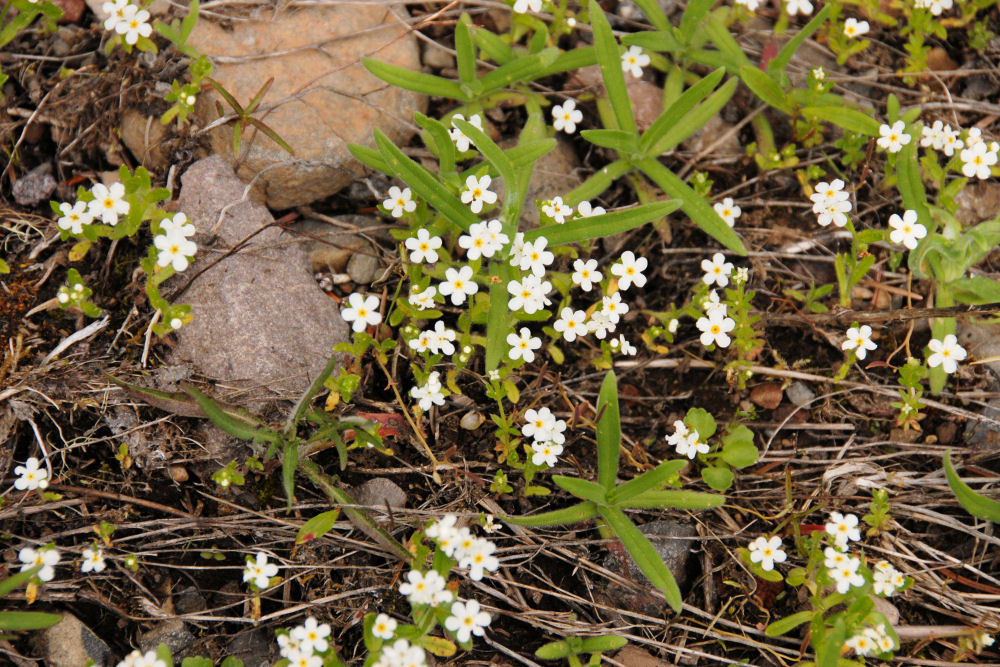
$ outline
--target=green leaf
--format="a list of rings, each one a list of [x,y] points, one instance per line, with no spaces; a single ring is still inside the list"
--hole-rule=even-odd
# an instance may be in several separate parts
[[[622,505],[645,491],[661,488],[669,479],[675,475],[689,463],[683,460],[666,460],[656,467],[629,481],[616,487],[607,494],[607,503],[615,505]]]
[[[155,653],[156,653],[156,658],[163,661],[167,666],[173,666],[173,661],[171,651],[167,644],[162,643],[157,646]]]
[[[1000,283],[983,275],[959,279],[949,284],[956,301],[966,304],[977,305],[991,304],[1000,302]]]
[[[791,615],[787,617],[773,622],[766,627],[765,634],[770,637],[781,637],[800,625],[811,621],[814,615],[813,611],[803,611]]]
[[[469,227],[479,221],[478,217],[466,206],[459,201],[431,172],[411,159],[395,146],[389,138],[376,127],[374,134],[376,143],[389,169],[388,173],[397,176],[413,189],[416,194],[424,199],[453,223],[459,226],[464,231],[468,231]]]
[[[1000,502],[988,498],[975,492],[958,476],[953,467],[950,458],[950,449],[944,456],[944,467],[947,480],[958,501],[968,512],[974,516],[996,522],[1000,521]]]
[[[617,384],[616,375],[610,371],[603,380],[598,397],[597,409],[598,421],[596,429],[596,435],[598,454],[598,483],[609,492],[613,489],[618,471],[621,440],[621,432]]]
[[[331,530],[339,516],[340,510],[335,509],[324,512],[313,517],[306,521],[300,528],[296,536],[295,544],[298,545],[321,537]]]
[[[802,114],[820,119],[831,123],[851,132],[868,136],[878,136],[880,123],[870,115],[854,109],[840,106],[811,106],[802,109]]]
[[[43,566],[38,565],[31,568],[23,572],[18,573],[0,581],[0,598],[5,596],[17,588],[28,583]]]
[[[685,91],[669,108],[665,109],[642,136],[639,142],[639,147],[642,152],[649,152],[649,149],[657,145],[670,129],[679,123],[700,103],[708,96],[721,80],[725,73],[724,68],[718,68]]]
[[[274,431],[266,428],[256,428],[252,425],[223,410],[216,402],[193,387],[184,387],[184,391],[194,399],[212,422],[228,434],[243,440],[258,442],[277,443],[280,439],[280,435]]]
[[[550,138],[539,140],[529,141],[518,145],[506,151],[506,155],[516,170],[532,166],[543,156],[551,151],[556,145],[556,140]]]
[[[463,12],[455,27],[454,37],[455,41],[457,67],[460,81],[468,87],[477,82],[476,75],[476,58],[469,26],[471,20],[468,14]]]
[[[556,485],[581,499],[603,505],[606,501],[606,493],[604,487],[596,483],[578,478],[559,475],[555,475],[551,478]]]
[[[666,200],[632,207],[598,216],[573,220],[561,225],[556,225],[533,229],[524,234],[525,240],[532,241],[544,235],[550,247],[557,245],[582,242],[587,240],[606,237],[632,229],[680,208],[680,202],[675,200]]]
[[[682,602],[680,591],[673,576],[650,542],[626,516],[620,509],[609,507],[602,511],[602,515],[612,530],[632,557],[639,568],[664,595],[668,603],[675,612],[681,612]]]
[[[528,527],[544,527],[577,523],[591,519],[598,515],[598,509],[595,503],[587,501],[562,509],[529,516],[503,516],[502,520],[510,524]]]
[[[489,289],[490,299],[489,310],[487,316],[487,337],[485,355],[485,362],[487,371],[494,370],[506,359],[509,348],[506,343],[506,337],[511,325],[511,314],[507,306],[508,298],[506,287],[509,281],[509,267],[506,261],[492,261],[491,266],[491,275],[496,276],[498,280],[490,283]]]
[[[697,28],[711,9],[716,0],[691,0],[687,5],[682,15],[678,31],[680,37],[690,44],[697,34]]]
[[[897,184],[902,200],[904,209],[914,210],[917,212],[918,222],[925,227],[929,235],[937,230],[937,225],[932,217],[927,201],[926,193],[923,183],[920,169],[917,159],[917,147],[918,141],[912,139],[901,151],[896,163]]]
[[[581,136],[592,144],[602,147],[610,148],[623,153],[634,153],[639,151],[639,143],[634,133],[620,130],[608,129],[598,129],[596,130],[581,130]]]
[[[573,206],[582,201],[589,200],[604,192],[616,179],[631,171],[632,165],[623,160],[618,160],[602,168],[589,177],[585,182],[564,196],[564,202]]]
[[[288,509],[291,509],[295,494],[295,475],[298,463],[298,441],[294,439],[285,444],[283,453],[282,470],[282,477],[283,487],[286,497],[286,502]]]
[[[659,155],[673,148],[702,128],[712,118],[717,115],[720,109],[728,103],[735,91],[739,82],[737,78],[731,78],[694,110],[686,114],[669,128],[660,139],[647,153],[652,157]]]
[[[763,101],[772,107],[790,115],[794,114],[794,105],[791,99],[776,81],[758,68],[752,65],[744,65],[739,68],[739,75],[741,79],[753,93]]]
[[[660,162],[652,158],[645,158],[634,163],[671,198],[681,200],[684,212],[706,233],[714,238],[727,248],[745,257],[748,252],[739,237],[721,218],[707,202]]]
[[[244,667],[244,664],[242,660],[233,656],[229,656],[224,659],[220,665],[220,667]]]
[[[503,151],[482,131],[464,119],[455,118],[451,122],[466,135],[475,146],[492,165],[504,180],[509,188],[515,178],[514,166]]]
[[[730,430],[722,437],[723,447],[721,453],[723,460],[737,468],[744,468],[756,463],[759,457],[759,452],[753,443],[753,432],[744,425],[738,425]]]
[[[721,506],[725,501],[725,497],[717,494],[678,490],[648,490],[634,497],[626,502],[622,501],[617,504],[630,508],[641,509],[667,508],[684,509],[708,509]]]
[[[708,19],[701,28],[721,53],[701,50],[693,52],[688,52],[688,56],[697,61],[712,67],[724,66],[732,74],[737,74],[741,68],[745,66],[754,67],[740,45],[735,39],[726,24],[716,15],[709,15]]]
[[[561,53],[542,71],[534,78],[541,78],[594,65],[597,63],[596,52],[592,46],[585,46]]]
[[[414,115],[416,121],[432,138],[439,164],[441,174],[449,174],[456,171],[456,153],[454,143],[451,139],[447,127],[441,122],[426,116],[418,111]]]
[[[514,60],[517,56],[511,47],[492,31],[488,29],[479,27],[470,27],[473,39],[480,48],[485,56],[497,62],[498,64],[503,65]]]
[[[536,658],[547,660],[555,660],[567,657],[570,653],[570,648],[565,640],[548,643],[538,648],[535,653]]]
[[[16,611],[0,611],[0,630],[5,631],[21,631],[42,629],[56,624],[61,620],[61,616],[57,614],[38,612]]]
[[[669,20],[657,0],[635,0],[635,4],[640,8],[649,21],[657,30],[666,31],[672,30]]]
[[[388,174],[394,173],[377,150],[364,146],[356,144],[348,144],[348,149],[354,157],[367,166],[377,171]]]
[[[6,274],[10,273],[10,268],[7,262],[0,257],[0,274]]]
[[[709,412],[702,408],[690,408],[684,418],[684,423],[696,430],[701,441],[706,442],[714,435],[717,429],[717,425],[715,419]]]
[[[832,10],[833,5],[826,5],[789,41],[784,45],[775,58],[768,63],[768,73],[773,76],[783,72],[800,46],[825,23]]]
[[[618,44],[614,37],[609,22],[597,2],[589,3],[595,48],[609,102],[613,108],[619,129],[632,134],[636,134],[636,128],[630,101],[627,92]]]
[[[653,32],[647,31],[636,33],[631,33],[624,35],[621,39],[622,43],[628,46],[635,45],[656,52],[680,52],[685,48],[678,40],[672,28],[667,28]]]
[[[271,128],[258,119],[252,117],[247,119],[249,123],[256,127],[260,131],[270,138],[282,148],[291,155],[295,155],[294,149]]]
[[[483,86],[483,95],[490,93],[518,82],[526,82],[540,77],[557,61],[560,51],[557,47],[551,47],[535,54],[522,56],[484,75],[480,80]]]
[[[200,656],[190,657],[184,658],[181,664],[181,667],[214,667],[213,661],[207,658]]]
[[[375,76],[391,85],[429,95],[449,98],[465,102],[471,102],[472,98],[466,93],[458,83],[444,78],[411,70],[375,60],[370,58],[362,58],[362,63],[367,70]]]
[[[725,491],[730,488],[734,480],[734,476],[732,470],[727,466],[708,466],[702,469],[701,474],[702,478],[708,486],[720,492]]]
[[[624,646],[629,642],[626,638],[619,636],[609,635],[607,636],[589,637],[583,640],[581,644],[581,648],[582,652],[591,653],[596,653],[616,650]]]

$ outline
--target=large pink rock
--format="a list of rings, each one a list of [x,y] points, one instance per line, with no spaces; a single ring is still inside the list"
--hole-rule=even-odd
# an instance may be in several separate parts
[[[373,128],[378,127],[397,143],[406,142],[414,131],[413,112],[425,108],[424,96],[390,86],[366,72],[359,60],[367,56],[413,70],[420,69],[419,48],[398,11],[381,3],[330,4],[270,11],[249,20],[237,19],[225,27],[202,16],[188,43],[211,58],[215,66],[214,78],[245,107],[269,77],[275,79],[257,115],[295,150],[294,157],[259,131],[239,165],[239,174],[245,181],[257,177],[255,188],[271,208],[280,209],[306,204],[335,193],[364,174],[363,167],[348,153],[348,142],[373,146]],[[228,125],[215,129],[211,136],[214,151],[233,160],[233,128]],[[197,109],[204,125],[218,118],[215,102],[222,98],[213,90],[202,95]],[[243,150],[252,131],[248,127]]]

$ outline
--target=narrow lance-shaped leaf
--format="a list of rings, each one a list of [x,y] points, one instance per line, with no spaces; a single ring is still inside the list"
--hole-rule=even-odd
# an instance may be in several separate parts
[[[506,338],[510,324],[511,313],[507,306],[508,298],[506,287],[509,280],[509,272],[506,264],[503,260],[491,262],[491,268],[496,280],[491,282],[489,287],[490,297],[490,306],[487,316],[487,339],[485,355],[485,362],[487,371],[496,370],[505,357],[507,352]]]
[[[680,612],[682,605],[681,593],[673,576],[662,559],[648,540],[620,509],[610,507],[601,512],[612,531],[616,534],[639,568],[664,595],[668,603],[675,612]]]
[[[838,106],[817,106],[802,108],[803,115],[815,117],[834,124],[849,131],[868,136],[878,136],[880,123],[870,115],[857,110]]]
[[[820,11],[779,51],[778,55],[768,63],[768,73],[774,75],[785,70],[798,48],[822,26],[823,27],[834,5],[828,4]]]
[[[500,37],[490,30],[485,28],[473,27],[471,29],[473,38],[476,43],[482,50],[485,56],[503,65],[515,59],[516,55],[509,45],[503,41]]]
[[[244,440],[262,442],[278,442],[280,437],[278,433],[266,428],[257,428],[250,424],[227,413],[213,400],[193,387],[185,387],[184,391],[195,399],[198,404],[212,422],[231,435]]]
[[[589,3],[595,46],[604,84],[618,124],[618,129],[635,134],[636,128],[626,87],[618,44],[614,37],[608,20],[597,2]]]
[[[596,431],[596,435],[598,454],[598,483],[609,491],[614,487],[618,470],[621,436],[617,383],[616,377],[613,372],[609,372],[602,383],[599,394],[597,408],[598,421]]]
[[[670,23],[660,4],[657,0],[635,0],[635,4],[640,8],[649,21],[657,30],[666,31],[672,30]]]
[[[669,129],[679,122],[698,104],[707,97],[718,84],[725,72],[724,68],[719,68],[700,80],[686,91],[668,108],[662,112],[640,139],[640,149],[644,152],[651,147],[656,145]]]
[[[367,70],[375,76],[391,85],[429,95],[449,98],[469,103],[471,99],[458,83],[448,79],[411,70],[375,60],[370,58],[362,58],[362,63]]]
[[[663,462],[655,468],[646,472],[632,480],[616,487],[607,494],[607,499],[610,504],[619,505],[646,491],[660,488],[673,476],[686,466],[689,462],[682,460],[668,460]]]
[[[604,487],[596,483],[574,477],[570,477],[559,475],[554,475],[552,479],[556,485],[581,499],[594,502],[602,505],[606,500],[606,493]]]
[[[956,473],[951,462],[949,449],[944,458],[944,467],[948,483],[962,507],[974,516],[996,522],[1000,521],[1000,502],[988,498],[973,491]]]
[[[668,214],[680,208],[681,202],[677,200],[667,200],[667,201],[645,204],[588,218],[580,218],[561,225],[535,229],[525,233],[525,240],[534,240],[540,236],[545,236],[551,246],[580,242],[624,232]]]
[[[42,629],[54,625],[60,621],[62,617],[57,614],[40,612],[18,611],[0,611],[0,631],[22,631]]]
[[[681,21],[678,29],[678,33],[682,39],[686,39],[690,40],[692,36],[696,34],[699,25],[711,9],[716,0],[691,0],[687,5],[682,15]]]
[[[581,131],[581,136],[592,144],[602,147],[610,148],[623,153],[632,153],[638,151],[639,144],[634,133],[620,130],[608,129],[600,129],[596,130],[585,130]]]
[[[765,634],[770,637],[778,637],[788,633],[796,627],[812,620],[814,615],[813,611],[803,611],[791,615],[787,617],[773,622],[766,627]]]
[[[334,509],[319,514],[306,521],[300,528],[296,535],[295,544],[297,545],[320,538],[330,531],[336,522],[339,516],[339,509]]]
[[[31,568],[23,572],[20,572],[0,581],[0,599],[12,591],[21,586],[26,584],[35,576],[42,566],[38,565]]]
[[[577,523],[591,519],[598,515],[598,509],[595,503],[587,501],[562,509],[530,516],[503,516],[502,521],[515,525],[527,527],[544,527]]]
[[[929,234],[935,232],[937,226],[931,214],[927,201],[926,193],[921,176],[921,172],[917,157],[917,140],[911,140],[900,152],[896,165],[898,185],[904,208],[917,211],[918,222],[924,226]],[[877,128],[875,134],[879,134]]]
[[[793,114],[794,108],[790,98],[777,82],[764,72],[752,65],[740,66],[739,73],[740,78],[754,94],[767,104],[789,115]]]
[[[460,81],[464,84],[469,85],[476,82],[476,63],[475,52],[469,28],[470,18],[467,13],[463,13],[456,25],[454,34],[456,53],[456,59]]]
[[[626,501],[619,500],[617,504],[624,507],[639,509],[667,508],[684,509],[707,509],[721,506],[725,501],[725,496],[709,493],[670,489],[664,490],[647,490]]]
[[[736,90],[738,83],[737,78],[732,78],[724,84],[693,110],[687,112],[667,129],[661,138],[646,151],[649,156],[654,157],[672,149],[700,129],[726,105]]]
[[[486,74],[479,79],[483,87],[483,95],[507,87],[518,82],[526,82],[539,77],[557,60],[560,50],[554,46],[536,54],[522,56]]]
[[[419,112],[415,112],[415,119],[419,126],[427,131],[433,141],[436,155],[439,161],[441,174],[450,174],[456,170],[456,155],[454,143],[451,139],[447,128],[441,122],[426,116]]]
[[[295,493],[295,474],[298,464],[298,440],[291,440],[285,444],[283,455],[282,468],[282,477],[283,487],[286,497],[286,506],[291,509]]]
[[[452,122],[459,130],[463,132],[497,171],[509,188],[515,176],[513,164],[499,147],[481,130],[464,119],[455,118]]]
[[[618,178],[631,171],[632,165],[623,160],[618,160],[598,170],[579,186],[564,196],[564,201],[569,205],[575,206],[579,202],[592,199],[606,190]]]

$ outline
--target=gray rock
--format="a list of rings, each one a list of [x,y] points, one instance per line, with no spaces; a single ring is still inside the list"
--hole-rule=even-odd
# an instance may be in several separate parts
[[[274,220],[266,209],[241,198],[245,188],[224,159],[216,155],[193,164],[183,176],[179,207],[196,225],[199,253],[192,267],[169,283],[174,289],[205,269],[177,299],[192,305],[194,319],[177,332],[177,346],[170,363],[190,362],[204,374],[231,387],[241,387],[250,393],[240,392],[238,401],[255,409],[273,398],[295,399],[324,368],[335,344],[348,340],[348,326],[340,316],[338,308],[316,285],[306,253],[281,230],[271,226],[258,234],[237,252],[223,258],[223,254]],[[212,244],[208,242],[218,222],[217,235]]]
[[[369,252],[356,252],[350,258],[346,268],[348,274],[353,282],[358,285],[369,285],[378,275],[381,265],[378,257]]]
[[[145,168],[157,174],[166,168],[168,160],[164,142],[167,132],[166,128],[155,116],[148,116],[133,108],[122,110],[120,122],[120,132],[123,143],[142,164]]]
[[[959,320],[956,335],[960,344],[966,349],[970,357],[983,360],[992,359],[991,361],[985,361],[981,364],[989,369],[995,382],[1000,382],[1000,324],[992,324],[984,322],[970,322],[963,318]]]
[[[379,128],[395,143],[405,143],[415,130],[412,113],[425,107],[425,97],[390,85],[369,74],[359,60],[366,56],[410,70],[420,70],[419,48],[404,19],[390,3],[323,3],[305,7],[271,6],[248,19],[240,19],[225,27],[202,16],[187,43],[216,62],[213,78],[242,104],[250,101],[268,79],[274,79],[257,116],[294,149],[294,156],[260,132],[251,142],[248,128],[241,151],[249,150],[240,164],[240,176],[250,181],[272,208],[286,208],[306,204],[336,193],[364,174],[364,167],[347,151],[349,142],[374,146],[372,128]],[[233,127],[224,124],[211,133],[214,152],[233,158]],[[204,125],[217,119],[215,103],[223,100],[212,90],[200,95],[196,113]]]
[[[179,614],[190,614],[204,611],[207,607],[207,603],[197,587],[193,586],[189,586],[174,596],[174,605],[175,611]]]
[[[425,66],[437,69],[453,69],[457,66],[455,56],[435,44],[427,43],[422,44],[423,55],[422,59]]]
[[[170,619],[159,623],[151,630],[143,634],[139,640],[140,649],[144,653],[155,649],[161,644],[167,644],[174,658],[183,657],[184,652],[195,640],[194,636],[182,621],[178,619]]]
[[[387,505],[392,508],[404,508],[407,504],[407,494],[403,489],[393,482],[384,478],[372,478],[353,491],[353,499],[360,505],[364,505],[383,508]]]
[[[988,181],[978,181],[969,184],[958,193],[955,198],[958,207],[955,213],[956,219],[964,225],[974,225],[986,220],[992,219],[1000,215],[1000,184]]]
[[[33,206],[49,198],[58,185],[51,173],[51,166],[47,163],[43,163],[15,181],[12,187],[12,193],[15,200],[21,206]]]
[[[799,407],[805,406],[815,399],[816,395],[806,384],[800,381],[794,381],[785,391],[787,398],[795,405]]]
[[[240,631],[233,638],[227,646],[226,654],[241,659],[246,667],[269,667],[280,658],[278,654],[277,647],[273,634],[259,628]]]
[[[63,614],[60,622],[37,633],[34,642],[42,654],[45,664],[51,667],[79,667],[85,664],[89,658],[99,665],[111,664],[111,649],[76,617],[70,614]]]

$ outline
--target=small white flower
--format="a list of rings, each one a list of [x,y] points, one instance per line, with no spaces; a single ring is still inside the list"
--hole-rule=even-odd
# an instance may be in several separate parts
[[[741,214],[741,208],[735,205],[732,198],[727,197],[721,202],[715,203],[713,207],[716,212],[726,223],[729,227],[734,227],[735,221]]]
[[[828,205],[834,202],[849,201],[851,195],[844,190],[845,182],[840,179],[836,179],[829,183],[823,182],[817,183],[814,194],[810,195],[810,199],[813,203],[813,212],[817,214],[821,213],[826,210]]]
[[[331,632],[331,625],[324,623],[320,625],[314,617],[308,616],[303,625],[295,627],[290,633],[292,637],[298,641],[303,653],[325,652],[329,647],[328,638]]]
[[[183,212],[178,212],[172,218],[166,217],[159,222],[160,234],[176,234],[185,237],[195,236],[196,230],[194,226]]]
[[[877,595],[888,597],[892,595],[899,589],[905,585],[905,577],[888,562],[883,560],[876,563],[873,569],[873,592]]]
[[[588,201],[582,201],[577,206],[577,214],[582,218],[587,218],[606,214],[606,210],[600,206],[594,206]]]
[[[172,266],[175,271],[180,272],[185,271],[189,264],[189,257],[193,257],[197,250],[197,245],[178,231],[170,231],[163,235],[159,235],[154,238],[154,245],[159,251],[156,264],[161,267]]]
[[[400,218],[406,213],[413,212],[416,208],[417,204],[412,198],[411,188],[407,187],[401,190],[398,186],[391,186],[388,192],[388,198],[383,201],[383,207],[389,210],[392,216],[396,218]]]
[[[835,546],[842,551],[847,549],[849,541],[857,541],[861,539],[860,532],[858,528],[858,517],[853,514],[842,515],[840,512],[831,512],[828,520],[825,526],[825,532],[833,537]]]
[[[150,37],[152,30],[152,26],[148,23],[150,16],[148,11],[135,5],[129,4],[122,9],[122,14],[121,19],[115,26],[115,31],[119,34],[123,34],[126,43],[130,45],[136,44],[140,36],[146,38]]]
[[[411,388],[410,393],[411,397],[417,399],[419,407],[422,411],[426,412],[430,410],[433,405],[443,406],[445,401],[445,395],[443,392],[443,387],[440,382],[438,370],[430,373],[427,380],[424,385]]]
[[[180,329],[183,325],[183,319],[175,317],[170,320],[169,324],[172,330]]]
[[[407,576],[407,581],[399,585],[400,594],[406,596],[411,605],[426,604],[433,604],[439,593],[443,592],[446,587],[446,581],[440,574],[433,570],[424,574],[417,570],[411,570]]]
[[[553,324],[553,328],[558,332],[562,333],[564,339],[569,342],[573,342],[579,336],[585,336],[588,331],[585,312],[581,310],[574,311],[571,307],[566,307],[561,311],[560,318]]]
[[[104,26],[107,31],[116,31],[117,24],[123,20],[124,12],[125,7],[131,4],[129,0],[115,0],[112,2],[103,2],[102,7],[103,13],[109,17],[104,21]]]
[[[942,132],[942,149],[946,156],[952,156],[956,150],[961,149],[965,144],[960,137],[960,130],[956,129],[954,130],[949,126],[946,125]]]
[[[453,633],[458,641],[462,643],[469,641],[472,635],[483,636],[485,627],[490,624],[491,618],[489,614],[481,610],[479,603],[475,600],[470,600],[465,603],[459,601],[454,603],[451,608],[451,615],[445,619],[445,628]]]
[[[813,11],[813,6],[810,0],[787,0],[785,8],[788,15],[791,16],[795,16],[796,14],[811,15]]]
[[[744,285],[748,282],[749,278],[749,267],[738,267],[733,276],[733,280],[734,284],[739,285]]]
[[[14,483],[15,489],[31,491],[38,489],[44,490],[48,485],[48,473],[46,469],[40,467],[40,461],[35,457],[29,457],[25,462],[24,466],[19,466],[15,467],[14,472],[18,477]]]
[[[553,253],[545,249],[548,241],[544,236],[540,236],[533,242],[523,240],[518,265],[521,270],[531,270],[533,274],[540,278],[544,276],[546,267],[554,261],[554,257]],[[514,264],[514,255],[512,255],[511,263]]]
[[[745,6],[749,12],[755,12],[759,4],[759,0],[734,0],[736,4]]]
[[[459,561],[459,568],[469,569],[469,577],[474,581],[481,581],[485,571],[496,572],[499,567],[499,560],[493,554],[497,546],[490,540],[479,538],[474,540],[470,547],[464,549]]]
[[[679,326],[679,319],[673,317],[669,322],[667,328],[669,333],[676,334]]]
[[[627,303],[622,302],[621,292],[616,292],[610,296],[604,296],[602,299],[602,310],[607,316],[611,322],[617,324],[621,316],[629,312],[630,309]]]
[[[602,280],[603,276],[598,269],[598,264],[596,260],[592,259],[587,260],[577,259],[573,263],[574,272],[571,276],[574,284],[579,286],[585,291],[590,291],[594,283]]]
[[[632,251],[625,251],[621,256],[620,260],[611,267],[611,273],[618,277],[618,287],[622,290],[626,290],[634,284],[637,287],[643,287],[646,283],[647,279],[643,273],[646,269],[648,265],[647,259],[643,257],[636,258]]]
[[[413,288],[408,298],[409,303],[419,310],[425,310],[434,306],[435,304],[434,298],[438,292],[434,286],[430,286],[418,294]]]
[[[157,658],[155,651],[149,651],[144,654],[138,650],[134,650],[123,658],[117,665],[117,667],[166,667],[166,663],[162,660]]]
[[[852,556],[847,556],[845,562],[835,568],[828,568],[828,573],[834,581],[838,592],[845,593],[852,587],[859,587],[865,585],[865,579],[858,571],[860,564],[860,559]]]
[[[567,217],[572,215],[574,209],[563,203],[562,197],[558,196],[552,199],[547,203],[542,205],[542,212],[547,216],[553,219],[556,223],[561,224],[565,223]]]
[[[872,639],[865,631],[849,638],[845,642],[845,647],[854,651],[857,656],[865,656],[869,655],[875,651],[876,646]]]
[[[991,151],[985,141],[980,141],[973,144],[968,148],[961,151],[960,158],[963,162],[962,169],[963,174],[969,178],[975,177],[982,180],[988,179],[991,174],[991,167],[998,162],[998,156],[996,151]]]
[[[824,550],[824,566],[828,569],[834,569],[842,567],[849,564],[851,556],[845,552],[832,547],[826,547]]]
[[[522,427],[521,432],[525,437],[531,437],[537,442],[551,441],[561,445],[565,442],[565,436],[566,422],[556,418],[549,408],[544,407],[537,410],[533,409],[526,410],[524,417],[527,423]]]
[[[464,266],[459,269],[451,268],[446,269],[445,276],[446,280],[438,286],[438,292],[443,296],[449,296],[453,305],[458,306],[464,304],[467,298],[478,292],[479,286],[473,279],[473,269],[469,266]]]
[[[519,334],[513,332],[507,335],[506,341],[510,347],[508,355],[512,362],[522,358],[527,364],[533,362],[535,357],[535,351],[541,347],[542,343],[540,338],[531,335],[531,331],[526,327],[522,327]]]
[[[706,347],[714,343],[721,348],[725,348],[729,346],[731,339],[727,334],[735,328],[735,321],[731,318],[727,317],[723,311],[714,310],[708,313],[706,317],[699,318],[696,322],[696,326],[702,333],[700,337],[701,343]]]
[[[842,350],[854,350],[856,357],[860,360],[866,359],[867,351],[876,349],[877,345],[871,340],[872,328],[866,324],[861,326],[849,328],[846,333],[846,339],[842,344]]]
[[[372,633],[374,637],[386,640],[390,640],[394,637],[397,626],[397,621],[393,619],[384,613],[380,613],[375,619],[372,626]]]
[[[678,455],[687,457],[692,460],[699,454],[706,454],[711,450],[708,444],[700,441],[698,432],[690,431],[685,436],[677,441],[676,448]]]
[[[719,287],[726,287],[729,283],[729,277],[733,271],[734,265],[725,261],[725,256],[721,253],[715,253],[711,259],[706,259],[701,262],[701,267],[705,274],[701,280],[707,285],[715,284]]]
[[[917,8],[929,9],[932,15],[938,16],[944,11],[952,8],[953,4],[953,0],[915,0],[914,6]]]
[[[621,61],[623,72],[631,72],[632,76],[636,78],[641,78],[642,74],[642,68],[650,65],[650,56],[644,53],[641,47],[633,45],[629,47],[627,51],[621,55]]]
[[[349,307],[342,309],[341,314],[343,320],[349,323],[353,322],[352,329],[356,332],[362,332],[370,325],[378,325],[382,320],[382,316],[379,310],[379,298],[373,295],[365,296],[359,293],[352,293],[348,298]]]
[[[55,568],[60,559],[60,555],[57,549],[53,547],[44,547],[37,550],[30,547],[23,547],[18,554],[18,558],[22,565],[20,571],[24,572],[36,566],[42,566],[34,576],[44,582],[50,581],[54,578]]]
[[[607,335],[614,332],[616,328],[616,321],[609,312],[603,310],[599,310],[593,312],[587,323],[588,331],[595,334],[595,337],[601,340],[605,339]],[[610,344],[614,344],[612,340]]]
[[[774,569],[775,563],[785,562],[787,556],[782,547],[782,539],[778,536],[773,536],[769,539],[760,536],[749,545],[750,555],[751,562],[760,563],[762,569],[766,571],[770,571]]]
[[[529,10],[536,13],[541,12],[542,6],[542,0],[516,0],[513,7],[513,11],[516,13],[527,13]]]
[[[449,130],[449,135],[455,144],[457,149],[460,153],[468,151],[471,145],[471,140],[452,123],[453,128]],[[482,130],[483,128],[481,115],[475,114],[468,119],[469,123],[478,129]],[[462,114],[454,114],[453,119],[466,120]]]
[[[278,565],[268,562],[268,555],[263,552],[257,552],[255,559],[247,558],[243,578],[243,582],[250,582],[258,588],[263,589],[267,588],[270,579],[278,574]]]
[[[483,223],[485,226],[485,234],[487,238],[487,244],[482,254],[486,257],[491,257],[511,241],[503,231],[502,223],[497,219],[493,219]]]
[[[503,525],[495,520],[494,514],[486,514],[484,517],[484,521],[483,530],[488,534],[492,534],[498,532],[503,529]]]
[[[917,222],[917,212],[914,210],[905,210],[902,218],[897,214],[893,214],[889,219],[888,224],[893,230],[890,234],[890,240],[894,243],[904,245],[908,250],[913,250],[918,246],[918,241],[926,236],[927,232],[926,228],[921,224]]]
[[[811,70],[813,77],[816,81],[823,81],[826,76],[825,70],[821,66],[817,66]]]
[[[551,468],[554,467],[558,460],[558,456],[563,452],[563,445],[548,441],[534,441],[531,446],[533,451],[532,458],[532,463],[539,466],[544,464]]]
[[[89,210],[86,202],[78,201],[73,205],[64,202],[60,204],[59,209],[63,215],[57,220],[57,226],[61,229],[70,231],[73,234],[82,234],[83,226],[91,224],[94,217],[93,213]]]
[[[827,226],[832,223],[838,227],[842,227],[846,226],[848,219],[846,213],[850,211],[852,207],[851,201],[843,200],[826,203],[824,208],[817,214],[817,221],[820,226]]]
[[[502,233],[501,223],[497,219],[486,222],[475,223],[471,225],[468,233],[460,236],[458,242],[459,246],[467,250],[467,258],[472,261],[481,257],[490,258],[509,241],[508,237]]]
[[[532,314],[541,310],[552,302],[545,296],[553,289],[550,281],[542,281],[537,275],[529,274],[520,281],[512,280],[507,284],[507,290],[512,296],[508,303],[510,311],[524,310],[526,314]]]
[[[927,360],[928,366],[932,368],[942,366],[945,372],[950,374],[956,372],[957,368],[957,362],[965,359],[968,353],[962,346],[958,344],[956,336],[952,334],[947,334],[943,340],[933,339],[927,344],[932,353]]]
[[[637,353],[637,348],[630,343],[625,337],[624,334],[620,334],[617,339],[612,339],[609,343],[612,348],[619,349],[620,353],[629,356],[635,356]]]
[[[491,183],[491,178],[488,174],[478,178],[473,175],[469,175],[466,180],[466,188],[461,194],[461,201],[466,204],[469,204],[473,213],[479,213],[482,211],[484,204],[492,204],[496,202],[498,197],[497,193],[488,189]]]
[[[879,129],[880,136],[877,140],[877,145],[882,149],[892,153],[897,153],[902,150],[902,147],[910,143],[912,137],[905,132],[905,123],[901,120],[895,122],[891,127],[887,124],[882,124]]]
[[[102,550],[96,545],[84,550],[82,554],[83,558],[83,562],[81,566],[81,572],[86,573],[92,572],[99,573],[106,569],[106,564]]]
[[[577,124],[581,123],[583,118],[582,111],[576,109],[576,102],[572,99],[568,99],[561,105],[555,105],[552,110],[553,122],[553,126],[556,131],[563,131],[571,135],[575,132]]]
[[[851,39],[862,36],[870,31],[870,26],[868,22],[864,20],[860,21],[854,18],[847,18],[845,21],[844,30],[844,34],[847,38]]]
[[[89,211],[94,218],[99,218],[106,224],[113,226],[117,224],[119,215],[126,215],[130,209],[130,204],[124,200],[125,190],[124,185],[120,183],[115,183],[109,188],[102,184],[95,184],[90,191],[94,198],[88,205]]]
[[[931,126],[922,126],[920,145],[925,148],[929,147],[935,150],[943,150],[945,133],[943,122],[937,119]]]

